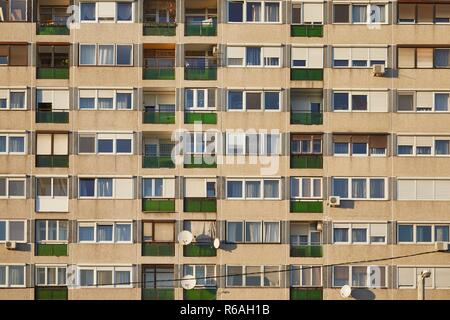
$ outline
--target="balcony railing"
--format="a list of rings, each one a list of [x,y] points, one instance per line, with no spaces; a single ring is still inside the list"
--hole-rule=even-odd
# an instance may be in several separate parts
[[[176,34],[176,24],[174,23],[144,23],[143,30],[143,35],[146,36],[175,36]]]
[[[171,156],[143,156],[143,168],[175,168],[175,165],[172,160]]]
[[[185,80],[216,80],[217,78],[217,67],[213,66],[215,67],[185,67]]]
[[[291,36],[294,37],[323,37],[323,25],[291,25]]]
[[[37,79],[69,79],[69,68],[64,68],[38,67],[37,70]]]
[[[298,287],[293,287],[291,288],[290,289],[290,299],[293,300],[323,300],[323,288],[313,287],[309,288],[303,287],[304,288]]]
[[[69,112],[64,112],[44,111],[37,111],[36,114],[36,123],[56,123],[54,124],[63,123],[69,123]]]
[[[322,213],[323,211],[323,200],[317,201],[293,200],[290,200],[290,212],[295,213]]]
[[[36,243],[36,256],[68,256],[68,245],[66,244],[52,244],[40,243]]]
[[[199,155],[185,155],[184,162],[184,168],[215,168],[217,167],[216,158],[214,155],[206,154],[201,154]]]
[[[212,257],[216,256],[217,252],[217,249],[212,246],[212,244],[208,243],[204,244],[200,243],[191,243],[191,244],[183,246],[183,253],[184,257]]]
[[[305,155],[301,154],[303,155],[291,155],[290,160],[290,168],[310,168],[312,169],[323,168],[323,157],[320,153],[320,155],[316,155],[312,154]]]
[[[69,156],[67,155],[36,155],[36,167],[69,167]]]
[[[293,257],[322,257],[322,245],[291,245],[290,248],[290,256]]]
[[[142,243],[142,256],[175,256],[175,244],[173,243],[144,243],[146,242]]]
[[[201,22],[189,22],[185,24],[185,36],[216,36],[217,34],[217,27],[216,23],[212,22],[207,23]]]
[[[291,69],[291,80],[306,80],[319,81],[323,80],[323,69]]]
[[[143,79],[146,80],[174,80],[175,78],[175,67],[146,67],[144,68]]]
[[[37,30],[37,35],[69,35],[70,31],[65,24],[49,24],[41,23],[43,24],[38,24],[37,27],[36,32]]]
[[[169,199],[151,198],[144,199],[146,198],[142,199],[142,211],[145,212],[175,212],[175,199]]]
[[[215,198],[184,198],[184,212],[216,212],[217,208],[217,199]]]
[[[172,288],[143,288],[142,291],[142,299],[145,300],[174,300],[174,289]]]
[[[296,111],[291,111],[291,124],[312,125],[319,125],[323,124],[323,113],[321,112],[314,112],[306,111],[302,112]]]
[[[185,112],[184,115],[184,123],[187,124],[192,124],[196,122],[200,122],[204,124],[217,124],[217,113],[213,112]]]
[[[161,112],[157,111],[159,112],[144,112],[143,119],[143,123],[150,124],[174,124],[175,122],[175,112]]]
[[[183,290],[183,299],[186,300],[216,300],[217,296],[217,289],[215,288],[195,288],[197,289],[187,290]]]
[[[68,288],[66,287],[54,287],[48,286],[50,287],[35,287],[35,300],[67,300],[68,298]]]

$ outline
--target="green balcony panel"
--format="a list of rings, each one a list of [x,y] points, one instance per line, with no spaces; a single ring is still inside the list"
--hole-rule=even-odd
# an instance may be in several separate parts
[[[323,288],[291,288],[290,291],[290,299],[293,300],[323,300]]]
[[[183,251],[184,257],[212,257],[216,256],[216,248],[215,248],[210,244],[191,243],[191,244],[184,246],[183,247]]]
[[[307,168],[314,169],[323,168],[323,156],[321,155],[291,155],[290,160],[291,168]]]
[[[205,288],[206,289],[201,289],[183,290],[183,299],[186,300],[216,300],[217,290],[218,289],[214,288],[209,289]]]
[[[153,199],[142,199],[142,211],[145,212],[175,212],[175,199],[159,199],[155,198]]]
[[[155,24],[144,24],[143,30],[143,34],[146,36],[175,36],[176,34],[176,24],[174,23],[157,23]]]
[[[172,160],[171,156],[143,156],[143,168],[175,168],[175,165]]]
[[[145,300],[174,300],[174,289],[172,288],[143,288],[142,291],[142,299]]]
[[[36,246],[36,256],[67,256],[68,254],[68,249],[67,251],[68,245],[66,244],[51,244],[37,243]]]
[[[184,168],[215,168],[217,167],[216,158],[217,157],[213,156],[205,154],[206,155],[197,155],[187,156],[185,157]]]
[[[322,245],[291,245],[290,248],[290,256],[293,257],[322,257]]]
[[[323,213],[323,201],[304,201],[300,200],[294,201],[296,200],[291,200],[290,205],[290,212],[297,213]]]
[[[144,112],[143,121],[144,123],[151,124],[174,124],[175,122],[175,112]]]
[[[208,24],[204,25],[198,24],[186,24],[185,29],[185,36],[216,36],[217,34],[217,28],[216,24]]]
[[[68,29],[66,25],[39,25],[37,28],[37,34],[40,35],[68,35],[70,34],[70,30]]]
[[[217,113],[209,112],[210,113],[198,112],[185,112],[184,117],[184,123],[187,124],[192,124],[196,122],[200,122],[204,124],[217,124]]]
[[[319,125],[323,124],[323,113],[321,112],[292,112],[291,110],[291,124],[313,125]]]
[[[37,79],[69,79],[69,68],[37,68]]]
[[[319,81],[323,80],[323,69],[291,69],[291,80],[308,80]]]
[[[68,291],[67,287],[35,287],[35,300],[68,300]]]
[[[174,80],[175,78],[175,68],[173,67],[171,68],[144,68],[144,72],[143,77],[146,80]]]
[[[216,212],[217,202],[216,198],[185,198],[184,201],[184,212]]]
[[[61,112],[41,111],[37,111],[36,114],[36,123],[56,123],[54,124],[63,123],[69,123],[69,112]]]
[[[145,256],[175,256],[175,247],[174,243],[142,243],[142,255]]]
[[[204,68],[185,68],[185,80],[216,80],[217,78],[217,68],[215,67],[206,67]]]
[[[323,25],[291,25],[291,36],[294,37],[323,37]]]
[[[36,167],[52,167],[54,168],[58,167],[60,168],[65,167],[69,167],[69,156],[67,155],[36,155]]]

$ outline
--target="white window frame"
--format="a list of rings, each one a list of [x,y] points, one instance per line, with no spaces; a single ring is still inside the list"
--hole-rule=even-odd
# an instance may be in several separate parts
[[[344,24],[367,25],[383,25],[388,24],[388,18],[390,13],[389,10],[389,3],[380,1],[381,2],[369,3],[363,3],[355,2],[351,3],[343,2],[334,2],[333,5],[332,12],[333,22],[331,23],[340,25]],[[334,4],[347,4],[349,7],[349,22],[334,22]],[[371,22],[371,14],[370,16],[371,10],[371,6],[373,5],[377,5],[384,6],[385,8],[385,21],[383,22]],[[353,22],[353,10],[352,10],[354,5],[365,6],[366,6],[366,14],[367,20],[364,22]]]
[[[423,136],[401,135],[401,134],[397,136],[400,137],[408,137],[413,138],[412,150],[412,154],[401,154],[398,152],[400,146],[408,146],[405,144],[399,144],[397,139],[397,147],[396,145],[397,156],[402,157],[450,157],[450,151],[449,154],[436,154],[436,140],[445,140],[441,138],[446,137],[450,144],[450,136],[444,136],[446,135],[438,136]],[[428,137],[432,139],[431,152],[430,154],[417,154],[417,138],[420,137]]]
[[[27,154],[27,146],[28,148],[27,141],[27,134],[21,133],[14,133],[0,132],[0,136],[4,136],[6,137],[6,141],[5,152],[0,152],[0,155],[23,155]],[[13,137],[23,137],[24,139],[24,151],[22,152],[9,152],[9,139]]]
[[[229,88],[227,94],[227,112],[280,112],[283,106],[282,102],[282,91],[278,89],[271,90],[269,89],[254,90],[234,89]],[[261,105],[260,109],[247,109],[246,97],[247,93],[259,93],[261,96]],[[278,99],[279,105],[278,109],[265,109],[265,92],[274,93],[278,93]],[[230,108],[230,101],[228,98],[228,92],[242,92],[242,109],[236,109]]]
[[[210,89],[215,89],[213,88],[185,88],[184,91],[184,110],[187,111],[200,111],[217,110],[216,106],[210,107],[209,106],[209,96],[208,94]],[[192,108],[188,108],[186,105],[187,98],[186,100],[187,93],[188,91],[192,91],[193,95],[193,104]],[[201,90],[202,91],[204,95],[204,107],[199,107],[198,104],[198,94]]]
[[[266,0],[252,1],[248,0],[236,1],[228,0],[227,3],[226,7],[227,15],[227,19],[226,23],[229,24],[241,24],[245,23],[252,24],[282,24],[282,18],[283,10],[282,1],[272,0]],[[261,21],[247,21],[247,2],[256,2],[261,3]],[[229,7],[228,3],[230,2],[242,2],[243,7],[242,10],[242,21],[240,22],[233,22],[229,21]],[[279,5],[279,14],[278,21],[276,22],[269,21],[265,21],[265,3],[278,3]]]
[[[291,265],[290,268],[290,276],[289,274],[290,287],[297,288],[310,288],[323,287],[323,270],[322,265]],[[310,271],[308,276],[312,277],[312,270],[314,268],[319,268],[320,270],[320,283],[317,287],[317,285],[303,285],[303,269],[306,269]],[[294,285],[293,283],[292,276],[292,272],[298,273],[299,285]],[[312,278],[311,279],[311,284],[312,282]],[[294,268],[294,270],[291,269]]]
[[[25,89],[17,88],[19,89],[11,88],[0,88],[0,91],[5,91],[7,92],[6,103],[6,107],[4,108],[0,108],[0,111],[7,111],[5,110],[12,111],[20,111],[27,110],[27,90]],[[11,108],[11,93],[23,93],[24,95],[24,104],[22,108]]]
[[[333,108],[332,112],[338,112],[336,113],[343,112],[355,112],[357,113],[372,112],[370,109],[370,93],[367,91],[348,91],[334,90],[332,93],[332,108]],[[344,93],[348,95],[348,109],[344,110],[336,109],[334,107],[334,95],[335,93],[339,94],[340,93]],[[367,99],[367,110],[353,110],[352,105],[352,101],[354,94],[356,97],[356,95],[360,96],[365,95]]]
[[[91,221],[80,221],[77,225],[77,243],[80,244],[133,244],[133,221],[97,221],[93,222]],[[125,224],[130,225],[131,230],[130,233],[130,241],[116,241],[116,225]],[[97,227],[100,225],[112,225],[112,241],[98,241],[97,236]],[[90,241],[83,240],[82,242],[80,239],[80,227],[94,227],[94,239]]]
[[[95,20],[91,21],[87,20],[81,20],[81,14],[78,22],[83,23],[134,23],[135,21],[135,12],[134,7],[135,9],[135,3],[133,2],[129,2],[131,3],[132,7],[132,16],[131,21],[119,21],[118,18],[118,4],[123,2],[128,3],[130,3],[127,1],[109,1],[115,3],[114,14],[113,21],[100,21],[99,17],[100,17],[99,13],[99,9],[98,2],[93,2],[84,1],[80,2],[80,8],[82,3],[93,3],[95,6]]]
[[[131,111],[133,110],[133,106],[134,94],[133,89],[126,89],[128,88],[120,89],[107,89],[109,88],[101,89],[79,88],[78,93],[81,91],[95,91],[95,95],[92,97],[94,100],[94,108],[90,109],[84,108],[80,108],[81,103],[80,102],[83,97],[80,97],[80,94],[78,96],[78,110],[81,111],[93,111],[97,110],[104,111]],[[99,91],[105,91],[105,90],[109,91],[113,91],[113,108],[109,109],[107,109],[99,108],[98,101],[99,97]],[[117,106],[117,94],[119,94],[122,93],[131,94],[131,101],[132,103],[131,108],[125,109],[119,109]]]
[[[332,185],[332,189],[333,189],[334,179],[347,179],[348,193],[348,197],[346,198],[340,198],[343,200],[370,201],[384,201],[388,200],[388,178],[386,177],[355,177],[357,176],[349,177],[337,176],[333,176],[331,181]],[[366,181],[366,193],[367,197],[365,198],[353,198],[352,195],[352,179],[365,179]],[[383,179],[384,181],[384,198],[370,198],[370,180],[372,179]],[[334,190],[332,190],[333,196],[334,194]]]
[[[387,67],[389,58],[388,55],[388,47],[369,47],[371,46],[363,47],[349,47],[333,46],[332,55],[332,68],[339,69],[370,69],[372,68],[371,61],[374,59],[371,59],[371,49],[386,49],[386,56],[384,62],[384,66]],[[348,63],[346,66],[336,66],[334,62],[335,61],[334,56],[334,49],[337,49],[335,48],[342,49],[347,49],[349,50]],[[356,59],[353,59],[353,49],[365,49],[368,51],[367,55],[366,66],[353,66],[352,61]]]
[[[442,226],[446,226],[450,229],[450,223],[430,222],[409,222],[399,221],[396,226],[397,230],[397,243],[402,245],[419,244],[427,245],[431,245],[436,243],[436,227]],[[431,227],[431,241],[429,242],[422,242],[417,240],[417,227],[420,226],[427,226]],[[413,240],[411,241],[401,241],[399,237],[399,227],[402,225],[408,225],[412,226],[413,234]]]
[[[264,283],[264,278],[265,274],[264,272],[266,267],[277,267],[279,271],[281,266],[277,265],[258,265],[260,266],[252,265],[226,265],[225,274],[226,272],[225,283],[225,287],[233,288],[237,288],[241,287],[246,288],[279,288],[281,285],[280,273],[274,273],[278,275],[278,286],[269,286],[271,285],[265,286]],[[241,269],[242,284],[241,286],[237,286],[231,285],[228,283],[228,267],[240,267]],[[247,280],[247,268],[259,268],[260,275],[253,274],[249,275],[253,277],[259,276],[260,278],[260,285],[258,286],[251,286],[246,284]]]
[[[333,233],[332,239],[333,245],[346,245],[350,244],[355,245],[387,245],[388,227],[387,222],[351,222],[347,221],[343,222],[335,221],[334,220],[332,228],[332,235]],[[386,229],[385,242],[372,242],[371,239],[372,236],[371,231],[371,225],[383,225]],[[348,241],[344,242],[336,242],[334,239],[334,228],[339,229],[344,228],[348,228]],[[366,242],[357,242],[353,240],[353,232],[352,234],[353,229],[361,229],[362,224],[366,230]]]
[[[27,243],[27,235],[28,237],[27,230],[27,220],[15,219],[0,219],[0,221],[6,222],[5,223],[5,240],[0,240],[0,243],[4,243],[9,241],[13,241],[17,243]],[[24,222],[24,231],[23,229],[24,239],[22,240],[10,240],[10,225],[9,225],[11,221],[14,222]]]
[[[396,273],[397,279],[400,279],[400,269],[404,268],[405,269],[413,269],[414,277],[413,276],[414,281],[412,286],[400,286],[398,280],[396,288],[402,290],[407,289],[411,290],[417,288],[417,276],[419,270],[430,270],[431,274],[430,278],[431,286],[425,285],[426,289],[442,290],[446,290],[450,289],[450,286],[446,287],[437,287],[436,278],[436,269],[450,269],[448,265],[436,265],[432,266],[424,265],[426,266],[420,265],[397,265],[396,269]]]
[[[95,152],[80,152],[80,139],[78,139],[78,155],[94,155],[103,156],[114,155],[118,156],[125,155],[134,155],[134,135],[132,132],[126,133],[125,132],[121,133],[113,133],[99,132],[95,133],[83,132],[79,132],[77,137],[83,136],[90,137],[94,137],[95,141]],[[131,139],[131,152],[117,152],[117,140],[130,140],[129,138],[125,139],[119,136],[122,135],[133,135]],[[113,152],[98,152],[98,140],[113,140]],[[99,139],[98,136],[102,134],[108,134],[115,135],[115,137],[111,139]]]
[[[435,185],[437,181],[449,181],[450,179],[450,178],[436,178],[432,177],[426,178],[418,178],[410,177],[412,178],[399,177],[397,180],[397,184],[396,188],[397,196],[398,197],[399,190],[399,186],[398,181],[414,181],[415,187],[414,186],[415,189],[414,198],[402,199],[398,199],[398,201],[450,201],[447,199],[436,199]],[[417,199],[417,181],[421,181],[422,180],[429,180],[433,181],[433,199]]]
[[[370,266],[362,265],[340,265],[337,267],[347,267],[349,271],[349,275],[348,282],[349,285],[355,288],[359,288],[380,289],[387,289],[388,287],[388,265],[368,265]],[[378,267],[384,267],[385,277],[385,282],[384,286],[373,286],[369,285],[370,277],[370,268],[376,268]],[[366,267],[366,273],[367,281],[366,286],[354,286],[352,282],[352,268],[354,267]],[[335,278],[334,265],[331,270],[332,279],[331,283],[331,287],[333,288],[340,287],[335,285]]]
[[[195,286],[195,288],[216,288],[218,284],[217,283],[217,278],[216,280],[217,273],[217,269],[216,265],[206,264],[184,264],[183,267],[183,275],[186,276],[185,267],[189,267],[192,268],[193,274],[190,274],[197,278],[196,269],[197,268],[203,268],[204,270],[204,275],[209,279],[202,279],[205,281],[209,281],[213,280],[215,282],[214,286],[213,284],[208,284],[202,285],[198,284],[198,280]],[[209,276],[208,276],[207,269],[208,267],[212,267],[213,271],[213,276]],[[213,279],[209,278],[211,277],[213,277]]]
[[[166,182],[168,179],[172,179],[174,178],[160,177],[155,177],[147,176],[143,176],[142,179],[142,198],[145,199],[162,199],[167,198],[165,195],[165,185],[168,183]],[[147,196],[149,195],[144,195],[144,180],[151,180],[152,182],[152,191],[156,190],[155,189],[155,180],[157,179],[161,179],[162,181],[162,195],[160,196],[153,195]]]
[[[96,43],[79,43],[79,52],[78,66],[81,67],[90,67],[94,66],[109,67],[131,67],[134,65],[134,61],[133,57],[134,51],[133,44],[125,43],[117,43],[113,44],[109,43],[100,44]],[[108,65],[100,64],[99,63],[98,54],[99,56],[99,47],[100,45],[105,46],[110,45],[114,47],[114,52],[113,57],[114,59],[113,64]],[[81,63],[81,47],[83,46],[94,46],[95,48],[95,60],[94,64],[89,64]],[[131,47],[131,54],[130,52],[131,63],[129,64],[118,64],[117,61],[118,57],[117,50],[117,46],[127,46]]]
[[[187,141],[182,144],[186,147],[184,153],[186,155],[211,155],[206,151],[211,144],[215,145],[213,149],[217,152],[218,142],[218,133],[214,132],[212,136],[210,132],[205,131],[199,132],[191,131],[184,134],[189,135],[190,145],[186,145]],[[202,134],[202,139],[201,143],[198,143],[197,138],[196,140],[198,134]],[[197,147],[204,145],[204,151],[197,151]],[[190,150],[189,146],[193,146],[193,151]],[[212,137],[215,139],[212,141]]]
[[[27,187],[27,181],[26,177],[22,177],[18,176],[19,177],[13,176],[0,176],[0,179],[5,179],[5,195],[0,195],[0,199],[26,199]],[[9,182],[11,181],[23,181],[24,183],[24,192],[23,196],[13,196],[9,195]]]
[[[272,178],[271,179],[251,178],[233,178],[229,177],[231,178],[227,178],[225,182],[226,200],[280,200],[281,198],[281,180]],[[248,180],[252,182],[256,181],[260,182],[260,197],[256,198],[247,198],[245,190],[245,184]],[[264,182],[267,181],[277,181],[278,183],[278,197],[265,197],[264,194]],[[241,182],[242,184],[242,197],[235,197],[229,198],[228,195],[228,182]]]
[[[63,220],[47,219],[39,219],[36,221],[45,221],[45,227],[46,239],[44,240],[37,241],[37,230],[35,236],[37,244],[38,243],[44,243],[42,244],[51,243],[61,243],[65,244],[69,242],[70,225],[68,220]],[[56,221],[57,225],[56,226],[57,240],[48,240],[49,236],[48,237],[49,230],[49,226],[48,228],[49,221]],[[65,221],[67,224],[67,238],[69,239],[63,240],[60,239],[60,223],[61,221]]]
[[[26,287],[27,279],[26,264],[10,264],[2,263],[0,266],[5,267],[5,284],[0,284],[0,287],[3,288],[24,288]],[[10,284],[9,277],[9,268],[11,267],[22,267],[23,269],[23,274],[24,284],[20,285],[14,285]]]
[[[59,265],[36,265],[35,267],[35,271],[36,287],[52,287],[65,286],[67,285],[67,265],[57,264]],[[56,274],[56,283],[54,284],[48,284],[48,269],[53,269],[54,267]],[[38,280],[38,269],[44,269],[45,271],[45,284],[37,284]],[[59,269],[65,269],[66,271],[65,272],[66,276],[64,279],[64,283],[60,284],[58,283],[59,275]]]
[[[321,177],[296,177],[292,176],[290,182],[292,186],[292,184],[294,180],[298,181],[298,185],[299,195],[297,196],[293,196],[291,191],[290,198],[293,199],[318,200],[323,199],[323,178]],[[302,185],[303,180],[310,180],[311,189],[311,193],[309,197],[304,197],[302,196],[303,192],[303,183]],[[314,196],[314,181],[316,180],[320,181],[320,196]]]
[[[78,279],[80,279],[80,271],[85,270],[89,271],[93,271],[93,285],[89,286],[82,286],[80,283],[80,288],[133,288],[133,283],[127,284],[116,284],[116,271],[128,271],[130,274],[130,283],[133,279],[133,268],[126,266],[78,266],[77,271]],[[112,281],[111,285],[97,285],[97,271],[112,271]]]

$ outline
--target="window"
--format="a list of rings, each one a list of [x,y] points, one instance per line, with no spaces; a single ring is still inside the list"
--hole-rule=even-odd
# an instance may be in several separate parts
[[[380,200],[386,200],[386,192],[385,188],[386,184],[386,178],[367,178],[363,177],[359,178],[338,178],[334,177],[332,180],[333,195],[341,197],[343,199],[360,200],[364,200],[368,199],[373,200],[379,199]]]
[[[79,283],[81,287],[93,287],[91,286],[100,287],[131,287],[132,285],[131,281],[132,277],[132,267],[98,267],[78,266],[78,275]]]
[[[279,287],[280,283],[279,272],[279,266],[226,266],[226,287],[240,287],[242,286],[247,287]]]
[[[321,232],[317,230],[317,223],[290,223],[290,245],[293,247],[301,246],[318,245],[322,244],[321,236]]]
[[[398,156],[409,156],[413,155],[418,156],[446,156],[450,155],[449,145],[450,141],[450,137],[440,136],[442,137],[424,136],[397,136],[397,152]]]
[[[303,47],[292,47],[291,52],[292,59],[291,64],[291,68],[308,68],[323,69],[323,47],[309,47],[311,48]]]
[[[249,66],[260,66],[261,64],[261,47],[246,47],[246,65]]]
[[[292,3],[292,24],[323,24],[323,3]]]
[[[143,242],[175,242],[175,223],[168,221],[160,222],[154,221],[150,222],[145,220],[143,223]]]
[[[245,0],[243,1],[228,1],[228,22],[233,22],[264,23],[276,23],[280,22],[280,1],[251,1]]]
[[[271,180],[263,179],[265,180],[255,179],[256,180],[250,179],[240,180],[228,179],[226,183],[227,187],[227,199],[279,199],[280,195],[279,184],[279,180]]]
[[[66,286],[66,266],[44,266],[36,265],[36,286]]]
[[[0,133],[0,154],[25,154],[26,146],[26,135],[24,134],[8,134]]]
[[[398,243],[431,243],[437,241],[441,241],[448,242],[449,236],[449,229],[450,225],[440,224],[408,224],[402,223],[398,225]]]
[[[68,177],[37,177],[36,182],[36,212],[68,212]]]
[[[163,193],[163,179],[161,178],[146,178],[144,179],[143,180],[143,197],[149,198],[150,197],[162,197]]]
[[[174,266],[158,265],[152,265],[150,266],[143,266],[143,282],[144,280],[143,287],[146,288],[173,288],[175,283],[171,280],[174,280]]]
[[[450,268],[446,267],[423,266],[419,267],[407,266],[398,266],[397,268],[398,288],[402,289],[405,288],[409,289],[416,288],[417,281],[417,277],[424,270],[430,271],[431,274],[429,278],[426,278],[425,283],[425,287],[428,289],[449,289],[450,287],[449,277],[450,273]]]
[[[13,89],[0,89],[0,110],[23,110],[27,108],[26,96],[26,92],[25,90]]]
[[[69,135],[66,133],[38,133],[36,139],[36,155],[41,155],[46,156],[44,155],[67,156],[69,153]]]
[[[133,3],[129,2],[118,2],[117,5],[117,13],[116,20],[119,22],[129,22],[133,21]]]
[[[356,135],[352,136],[348,135],[333,135],[333,151],[334,155],[339,156],[385,156],[387,151],[387,136],[383,135],[364,136],[360,135]]]
[[[80,21],[83,22],[91,22],[96,21],[96,3],[80,3]]]
[[[78,141],[79,145],[79,154],[97,153],[100,154],[133,154],[133,134],[81,134],[80,132]]]
[[[322,178],[291,177],[291,198],[294,199],[300,198],[301,199],[322,199]]]
[[[25,265],[4,265],[3,263],[0,267],[0,287],[25,287]]]
[[[96,65],[96,54],[95,56],[96,49],[96,45],[84,45],[80,44],[80,65]]]
[[[384,266],[332,266],[332,287],[341,287],[344,285],[350,285],[357,288],[383,288],[387,286],[386,276],[387,268]]]
[[[336,23],[349,23],[350,21],[350,10],[349,12],[350,5],[342,4],[337,4],[333,5],[333,22]]]
[[[107,22],[111,23],[116,22],[120,23],[129,22],[133,22],[133,12],[134,4],[131,2],[109,2],[85,3],[81,2],[80,5],[80,20],[82,23],[97,22],[103,23]]]
[[[243,5],[244,1],[229,1],[228,4],[228,22],[243,22]]]
[[[183,265],[183,276],[191,275],[197,278],[196,287],[216,287],[216,278],[215,280],[216,272],[216,265]]]
[[[21,243],[27,243],[27,238],[26,236],[27,232],[27,228],[26,221],[22,220],[0,220],[0,242],[11,241],[15,241]]]
[[[96,110],[94,109],[102,110],[131,110],[133,107],[133,94],[132,90],[104,90],[106,89],[98,90],[94,90],[81,89],[79,92],[79,110]]]
[[[298,265],[292,265],[290,268],[290,285],[293,287],[322,287],[322,266]]]
[[[375,64],[381,64],[387,66],[387,47],[333,47],[333,67],[337,68],[341,67],[368,68]]]
[[[201,110],[214,109],[216,108],[215,101],[215,89],[185,89],[185,97],[184,104],[185,110]]]
[[[322,154],[322,135],[309,135],[293,134],[291,137],[291,155],[306,154]]]
[[[9,21],[27,21],[27,0],[0,0],[0,22]]]
[[[79,178],[79,199],[88,198],[120,199],[133,199],[134,190],[133,183],[133,178],[87,178]]]
[[[387,244],[387,223],[333,223],[333,243],[356,244]]]
[[[0,175],[0,198],[12,198],[10,199],[18,198],[25,198],[26,194],[25,195],[26,178],[12,177],[1,177]]]
[[[80,66],[87,65],[96,65],[125,66],[129,66],[133,65],[132,50],[133,52],[132,45],[116,45],[110,44],[112,45],[103,44],[105,45],[87,44],[80,44],[80,51],[79,64]]]
[[[68,242],[68,232],[69,228],[67,220],[36,220],[36,242]]]
[[[185,230],[189,231],[193,234],[195,242],[200,243],[202,242],[211,243],[215,237],[216,231],[216,221],[198,220],[193,220],[189,221],[185,220],[183,224]]]
[[[267,91],[261,92],[251,91],[229,90],[228,93],[228,110],[232,111],[237,110],[241,111],[256,110],[264,110],[266,111],[273,110],[280,111],[280,98],[281,92],[277,91]]]
[[[275,222],[247,221],[244,222],[227,222],[227,227],[226,238],[228,243],[280,243],[280,222]]]
[[[363,24],[382,23],[386,23],[386,5],[382,4],[333,4],[333,23],[344,23]]]
[[[450,66],[449,60],[450,56],[450,48],[422,48],[398,47],[398,68],[449,68]]]
[[[109,243],[132,243],[132,223],[128,222],[78,222],[78,242],[81,243],[86,242]]]
[[[338,112],[346,111],[347,112],[388,112],[388,91],[381,91],[361,92],[355,91],[347,92],[333,91],[332,102],[333,111]]]
[[[211,179],[193,178],[187,178],[183,181],[185,182],[184,189],[184,196],[190,198],[216,198],[216,181]]]

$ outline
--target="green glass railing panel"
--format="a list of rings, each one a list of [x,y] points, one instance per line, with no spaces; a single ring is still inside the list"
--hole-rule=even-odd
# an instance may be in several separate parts
[[[290,203],[290,212],[297,213],[322,213],[323,211],[323,201],[307,201],[297,200],[299,201],[292,200]]]
[[[206,198],[185,198],[184,201],[184,212],[216,212],[217,208],[216,199]]]
[[[216,288],[212,288],[210,289],[201,289],[183,290],[183,296],[184,300],[216,300],[217,296],[217,290]]]
[[[291,69],[291,80],[308,80],[319,81],[323,80],[323,69]]]
[[[176,166],[175,165],[172,160],[171,156],[144,156],[143,159],[143,168],[173,168]]]
[[[67,287],[35,287],[35,300],[67,300],[68,298],[68,291]]]
[[[69,121],[69,113],[67,112],[61,112],[41,111],[37,111],[36,114],[36,123],[68,123]]]
[[[185,29],[185,35],[188,36],[216,36],[217,32],[217,28],[215,24],[211,24],[205,25],[198,24],[192,25],[186,24]]]
[[[37,68],[37,78],[40,79],[69,79],[69,69],[67,68]]]
[[[66,256],[68,255],[67,244],[49,244],[37,243],[36,246],[36,256]]]
[[[218,250],[211,245],[209,244],[203,244],[191,243],[191,244],[184,246],[183,247],[183,253],[185,257],[212,257],[216,256]]]
[[[313,125],[319,125],[323,124],[323,113],[319,112],[291,112],[291,124]]]
[[[171,23],[169,24],[162,24],[146,25],[144,24],[143,30],[143,34],[146,36],[175,36],[176,34],[176,24]]]
[[[216,80],[217,78],[217,68],[215,67],[208,67],[206,68],[185,68],[185,80]]]
[[[213,113],[189,112],[185,112],[184,116],[184,120],[185,124],[191,124],[196,122],[200,122],[204,124],[217,124],[217,113]]]
[[[323,37],[323,25],[291,25],[291,36],[294,37]]]
[[[143,288],[142,291],[142,299],[145,300],[174,300],[174,289],[172,288]]]
[[[175,212],[175,200],[173,199],[143,199],[142,202],[142,211],[147,212]]]
[[[65,26],[67,25],[39,25],[37,28],[37,34],[40,35],[68,35],[70,34],[70,30]]]
[[[69,156],[67,155],[36,155],[36,167],[69,167]]]
[[[184,168],[216,168],[217,166],[216,160],[215,156],[211,156],[205,154],[204,156],[200,155],[186,156],[184,164]],[[209,157],[213,158],[211,160]],[[205,159],[206,158],[208,158],[208,159],[209,160]]]
[[[291,288],[290,291],[290,299],[293,300],[323,300],[323,289],[321,288]]]
[[[145,68],[144,71],[144,77],[142,77],[146,80],[174,80],[175,78],[175,68]]]
[[[142,243],[142,255],[145,256],[175,256],[175,247],[174,243]]]
[[[290,256],[293,257],[322,257],[322,246],[320,245],[299,245],[297,246],[291,245],[290,250]]]
[[[307,168],[314,169],[323,168],[323,156],[321,155],[291,155],[290,161],[291,163],[291,168]]]
[[[174,124],[175,122],[175,112],[144,112],[143,122],[149,124]]]

